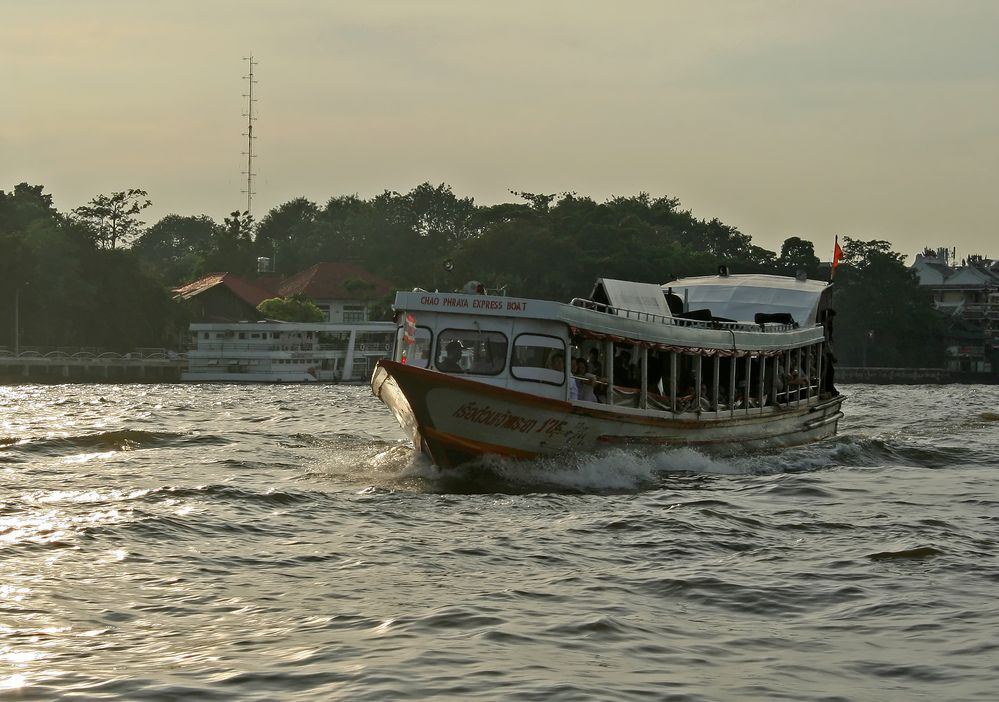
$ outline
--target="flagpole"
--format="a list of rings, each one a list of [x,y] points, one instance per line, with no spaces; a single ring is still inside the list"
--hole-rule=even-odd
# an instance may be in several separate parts
[[[836,235],[834,243],[834,251],[830,271],[830,276],[829,281],[832,282],[835,274],[836,269],[839,264],[841,257],[842,259],[843,252],[838,242],[838,235]]]

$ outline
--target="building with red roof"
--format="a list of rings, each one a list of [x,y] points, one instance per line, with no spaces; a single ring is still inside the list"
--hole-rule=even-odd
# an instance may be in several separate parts
[[[357,322],[368,321],[368,309],[371,303],[384,297],[396,289],[391,283],[353,264],[340,262],[321,262],[284,280],[277,289],[282,297],[290,297],[296,294],[301,294],[313,302],[326,313],[327,321],[336,322]]]
[[[261,315],[255,309],[263,300],[276,296],[265,288],[231,273],[213,273],[173,290],[175,299],[185,301],[188,305],[193,319],[200,321],[234,321],[259,319]]]
[[[173,290],[175,299],[185,301],[190,307],[194,321],[237,321],[262,319],[256,308],[263,300],[276,297],[290,297],[299,293],[310,300],[325,312],[328,322],[368,322],[370,305],[393,291],[395,287],[389,282],[353,264],[336,262],[322,262],[283,280],[272,274],[266,274],[250,281],[230,273],[217,273],[208,275]]]

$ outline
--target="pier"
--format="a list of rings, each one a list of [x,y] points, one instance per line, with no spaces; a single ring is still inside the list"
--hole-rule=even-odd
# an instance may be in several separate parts
[[[957,371],[943,368],[903,368],[881,367],[849,367],[841,366],[836,368],[835,375],[837,383],[914,385],[919,384],[999,384],[999,373],[978,373]]]
[[[17,354],[7,348],[0,348],[0,383],[76,383],[80,382],[145,383],[179,382],[188,362],[185,353],[178,353],[164,349],[139,349],[126,353],[109,352],[98,349],[54,349],[22,347]]]

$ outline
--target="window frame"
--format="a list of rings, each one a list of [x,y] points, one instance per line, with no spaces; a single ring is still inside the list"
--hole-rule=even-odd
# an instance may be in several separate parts
[[[409,351],[416,346],[416,335],[413,344],[407,344],[402,340],[405,333],[404,325],[397,327],[395,341],[399,350],[399,358],[401,363],[404,351],[408,356],[404,364],[414,367],[426,369],[430,369],[433,365],[434,333],[430,327],[423,325],[415,325],[415,329],[417,336],[421,330],[425,331],[428,336],[427,350],[430,351],[425,365],[417,365],[413,363],[409,357]]]
[[[567,344],[563,338],[548,334],[540,334],[532,332],[523,332],[515,336],[510,354],[510,374],[512,378],[525,382],[531,382],[560,387],[564,387],[569,374]],[[523,345],[535,348],[548,348],[555,352],[561,352],[564,364],[561,383],[539,377],[529,377],[517,374],[515,369],[535,369],[553,372],[555,371],[544,366],[514,366],[518,344],[523,337],[530,337],[553,340],[558,346]]]
[[[509,353],[511,348],[509,337],[503,331],[488,329],[466,329],[450,327],[438,330],[432,358],[433,368],[443,373],[454,374],[438,369],[438,359],[441,358],[444,347],[453,340],[458,340],[464,343],[466,339],[490,335],[501,338],[505,344],[501,363],[498,369],[488,372],[470,369],[462,371],[461,375],[486,376],[490,377],[501,375],[507,370]],[[483,340],[479,338],[476,343]]]

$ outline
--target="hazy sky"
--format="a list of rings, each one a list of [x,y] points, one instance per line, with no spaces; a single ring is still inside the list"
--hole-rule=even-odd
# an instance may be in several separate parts
[[[959,255],[999,256],[995,203],[999,174],[999,0],[736,0],[577,2],[441,0],[378,1],[260,0],[0,0],[0,190],[24,181],[44,185],[64,212],[102,193],[140,186],[155,203],[144,215],[149,224],[170,213],[222,217],[244,207],[246,55],[255,56],[256,216],[299,195],[322,204],[333,195],[407,191],[422,182],[445,183],[482,205],[514,200],[510,190],[550,193],[572,191],[599,200],[642,192],[675,196],[699,218],[718,218],[752,236],[755,244],[777,251],[789,235],[814,241],[819,258],[830,258],[834,234],[891,241],[896,251],[911,254],[925,246],[956,246]]]

